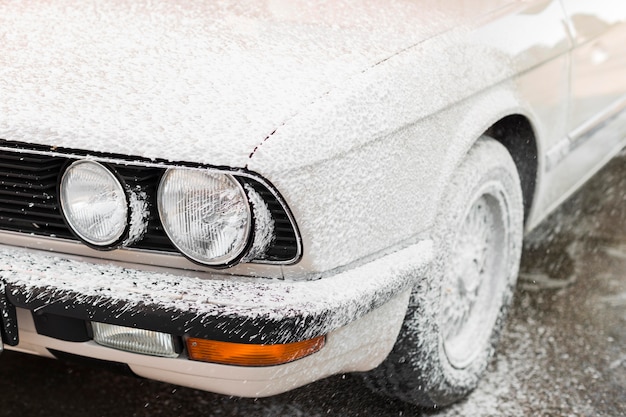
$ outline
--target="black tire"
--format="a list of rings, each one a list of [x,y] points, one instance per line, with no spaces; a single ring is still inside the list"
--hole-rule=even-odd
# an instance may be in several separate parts
[[[483,137],[478,140],[457,169],[443,196],[434,230],[436,257],[430,275],[416,282],[402,328],[392,352],[380,366],[365,375],[366,384],[376,391],[403,401],[429,407],[444,406],[463,398],[474,389],[492,357],[509,308],[517,277],[521,252],[523,227],[523,203],[521,187],[515,164],[505,147],[491,138]]]

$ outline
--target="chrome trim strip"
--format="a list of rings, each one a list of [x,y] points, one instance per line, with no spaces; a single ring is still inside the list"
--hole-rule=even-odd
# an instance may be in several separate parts
[[[548,172],[557,166],[570,152],[570,139],[566,136],[559,141],[546,152],[545,159],[545,171]]]
[[[602,112],[587,121],[583,124],[572,131],[567,137],[563,138],[548,150],[546,154],[546,172],[551,171],[571,153],[584,144],[596,134],[608,125],[623,115],[626,115],[626,96],[623,96]]]
[[[573,146],[571,149],[573,150],[580,146],[588,137],[592,136],[607,125],[620,116],[622,112],[626,111],[626,96],[623,96],[613,103],[604,111],[593,117],[571,132],[569,136]]]

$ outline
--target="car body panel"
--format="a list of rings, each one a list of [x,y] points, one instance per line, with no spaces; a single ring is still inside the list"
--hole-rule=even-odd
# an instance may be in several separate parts
[[[248,167],[273,181],[293,208],[303,237],[304,258],[299,264],[283,267],[287,276],[331,269],[395,246],[400,247],[421,234],[427,234],[436,214],[441,193],[457,165],[474,141],[494,123],[508,114],[523,114],[532,120],[541,150],[565,136],[567,116],[568,79],[561,76],[568,70],[568,59],[564,57],[571,46],[558,2],[541,8],[518,3],[488,15],[475,27],[460,27],[403,52],[352,79],[341,91],[334,91],[279,128],[253,155]],[[531,31],[535,17],[546,27],[545,31]],[[505,44],[497,35],[507,28],[510,36]],[[288,164],[274,164],[278,158],[286,159]],[[534,212],[534,219],[541,218],[546,213]],[[314,124],[320,120],[333,120],[334,123]],[[367,109],[368,119],[362,119],[363,109]],[[341,240],[336,238],[336,230],[342,230]],[[336,112],[343,114],[341,118],[333,117]]]
[[[626,41],[626,6],[605,0],[594,2],[563,0],[564,11],[568,17],[568,23],[573,45],[570,74],[570,95],[566,133],[563,137],[553,141],[545,151],[545,176],[541,183],[543,190],[542,196],[536,203],[536,210],[548,214],[587,180],[624,146],[624,132],[626,128],[626,79],[623,74],[626,63],[624,48]]]
[[[626,97],[626,80],[623,75],[624,59],[624,43],[626,39],[626,4],[608,1],[588,2],[580,0],[564,0],[564,7],[570,17],[571,27],[576,48],[572,55],[572,99],[569,126],[569,130],[573,132],[572,136],[579,136],[583,132],[575,133],[597,117],[600,109],[606,109],[617,102],[622,102],[622,107],[626,107],[624,101]]]
[[[253,149],[283,123],[324,94],[392,55],[506,2],[483,0],[478,6],[453,8],[453,13],[441,13],[445,8],[437,2],[420,3],[400,1],[382,6],[380,1],[340,2],[317,9],[304,2],[287,6],[281,1],[249,2],[190,2],[182,3],[160,2],[140,3],[120,1],[92,4],[76,1],[54,2],[4,3],[0,5],[0,78],[4,79],[0,93],[0,137],[11,140],[177,161],[197,162],[217,166],[244,167]]]

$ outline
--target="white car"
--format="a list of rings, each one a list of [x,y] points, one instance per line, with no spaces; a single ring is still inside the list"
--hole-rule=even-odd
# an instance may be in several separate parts
[[[418,405],[441,406],[466,396],[477,384],[494,350],[515,287],[523,236],[626,144],[626,3],[606,0],[455,0],[219,1],[114,0],[0,1],[0,259],[2,339],[6,348],[38,355],[116,362],[139,376],[231,395],[256,397],[277,394],[337,373],[362,372],[368,385],[380,392]]]

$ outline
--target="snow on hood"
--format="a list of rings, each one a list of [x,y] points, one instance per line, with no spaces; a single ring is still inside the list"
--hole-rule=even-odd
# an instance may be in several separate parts
[[[98,1],[62,0],[58,1],[0,2],[0,138],[41,144],[174,160],[243,167],[256,146],[301,109],[357,74],[400,51],[445,30],[468,11],[458,5],[456,10],[448,4],[443,15],[441,2],[398,0],[322,1],[318,3],[286,0],[244,1]]]

